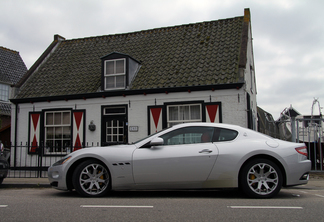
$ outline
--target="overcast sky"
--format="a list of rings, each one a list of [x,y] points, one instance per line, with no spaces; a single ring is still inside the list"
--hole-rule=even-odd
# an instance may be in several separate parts
[[[304,115],[310,115],[313,99],[318,98],[320,102],[324,103],[324,0],[318,0],[179,0],[58,0],[54,1],[40,0],[0,0],[0,45],[19,52],[28,69],[32,65],[51,43],[55,34],[59,34],[67,39],[71,39],[130,32],[177,25],[229,18],[244,15],[244,8],[250,8],[251,16],[254,56],[257,85],[257,96],[258,106],[269,112],[277,119],[283,109],[291,105],[299,112]],[[313,113],[318,114],[318,106]]]

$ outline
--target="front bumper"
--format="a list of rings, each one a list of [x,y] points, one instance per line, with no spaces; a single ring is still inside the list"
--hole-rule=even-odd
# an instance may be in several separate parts
[[[68,190],[66,183],[66,177],[64,171],[64,169],[62,165],[58,165],[60,166],[53,166],[49,167],[48,172],[48,177],[50,185],[54,188],[61,190]]]

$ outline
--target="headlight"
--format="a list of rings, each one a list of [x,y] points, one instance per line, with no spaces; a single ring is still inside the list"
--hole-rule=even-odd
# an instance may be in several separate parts
[[[68,161],[71,157],[72,156],[67,156],[69,157],[66,157],[60,160],[53,164],[53,166],[56,166],[61,165]]]

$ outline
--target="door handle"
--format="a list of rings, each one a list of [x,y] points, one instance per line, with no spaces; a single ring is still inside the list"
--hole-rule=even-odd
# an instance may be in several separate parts
[[[198,152],[201,153],[211,153],[213,151],[209,149],[204,149]]]

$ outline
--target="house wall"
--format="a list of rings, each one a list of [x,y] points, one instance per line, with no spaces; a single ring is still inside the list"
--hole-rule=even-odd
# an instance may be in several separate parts
[[[252,129],[257,130],[257,91],[256,84],[255,67],[254,63],[253,46],[251,26],[249,25],[248,35],[247,48],[247,58],[246,67],[244,70],[245,87],[246,93],[250,95],[250,106],[252,110]]]
[[[205,91],[197,92],[186,92],[162,94],[153,94],[129,96],[123,97],[124,96],[117,97],[88,99],[84,100],[58,101],[18,104],[18,111],[17,138],[18,143],[22,142],[24,143],[28,141],[29,112],[39,112],[50,109],[70,109],[85,110],[85,141],[91,144],[92,142],[95,144],[101,141],[101,107],[107,105],[127,105],[128,111],[128,126],[138,126],[138,132],[128,132],[129,139],[128,142],[133,142],[148,135],[148,117],[147,106],[164,105],[164,103],[176,102],[180,103],[190,101],[196,101],[201,100],[207,103],[212,102],[221,102],[222,116],[222,122],[247,127],[246,100],[246,94],[243,89],[230,89],[226,90]],[[15,114],[16,106],[12,105],[12,126],[15,126]],[[88,126],[92,120],[96,127],[96,131],[89,131]],[[11,141],[15,142],[15,134],[14,127],[12,127]]]

